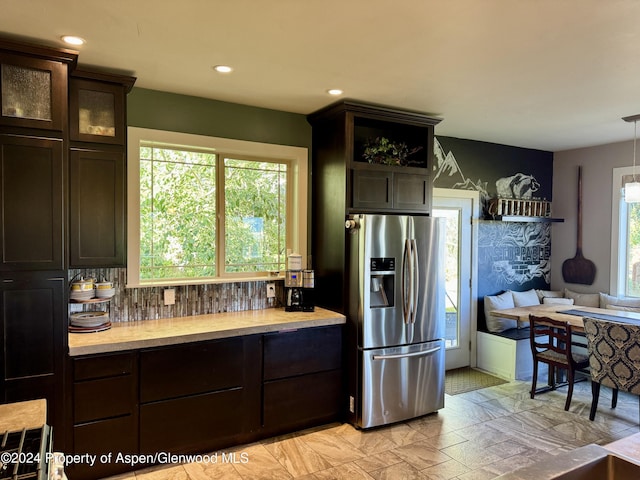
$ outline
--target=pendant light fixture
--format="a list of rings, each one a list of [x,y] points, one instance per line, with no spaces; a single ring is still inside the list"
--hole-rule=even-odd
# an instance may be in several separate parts
[[[623,121],[635,123],[634,124],[633,160],[632,181],[624,184],[624,199],[626,203],[636,203],[640,202],[640,183],[636,179],[635,171],[636,163],[637,125],[637,123],[640,118],[640,114],[627,117],[623,117]]]

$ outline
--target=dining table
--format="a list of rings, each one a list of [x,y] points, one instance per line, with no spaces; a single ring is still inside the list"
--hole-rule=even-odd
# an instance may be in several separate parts
[[[542,316],[570,323],[574,332],[579,332],[584,331],[584,327],[583,318],[588,317],[620,322],[640,325],[640,313],[636,312],[575,305],[543,304],[527,306],[495,310],[491,311],[490,314],[500,318],[506,318],[516,320],[520,324],[529,321],[529,315]]]

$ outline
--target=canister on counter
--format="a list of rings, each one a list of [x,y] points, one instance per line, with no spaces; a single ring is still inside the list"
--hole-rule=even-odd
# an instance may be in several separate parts
[[[303,287],[306,288],[314,288],[314,270],[304,270],[303,273]]]
[[[302,270],[302,255],[295,253],[291,253],[288,257],[288,270],[295,270],[299,271]]]

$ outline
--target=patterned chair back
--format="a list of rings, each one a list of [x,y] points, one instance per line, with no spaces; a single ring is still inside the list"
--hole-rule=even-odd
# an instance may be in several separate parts
[[[592,380],[608,387],[640,395],[640,325],[614,322],[585,317],[584,322],[589,358],[590,369]]]

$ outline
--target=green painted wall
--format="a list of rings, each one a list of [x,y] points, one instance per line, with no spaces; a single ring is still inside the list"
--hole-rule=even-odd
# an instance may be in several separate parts
[[[303,115],[189,96],[140,88],[134,88],[127,97],[127,126],[179,132],[233,139],[307,148],[309,157],[309,172],[311,172],[311,126]],[[311,181],[309,181],[308,196],[308,209],[307,216],[311,219]],[[311,223],[309,220],[307,236],[311,242]],[[310,244],[306,247],[310,251]]]
[[[197,97],[138,88],[134,88],[127,98],[127,122],[129,126],[187,133],[267,143],[304,147],[311,148],[311,128],[304,115],[230,103]]]

